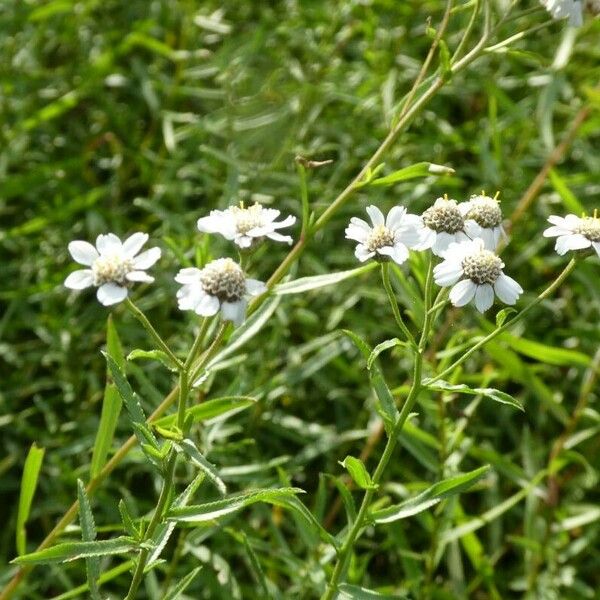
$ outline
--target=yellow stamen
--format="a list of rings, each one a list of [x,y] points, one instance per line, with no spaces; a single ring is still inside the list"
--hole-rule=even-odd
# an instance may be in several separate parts
[[[499,202],[499,197],[501,192],[499,191],[497,191],[493,199]]]

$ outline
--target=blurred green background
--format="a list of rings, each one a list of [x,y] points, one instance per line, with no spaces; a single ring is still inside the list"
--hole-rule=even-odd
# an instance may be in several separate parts
[[[74,266],[65,248],[71,239],[93,240],[98,233],[146,231],[163,250],[154,285],[136,291],[135,298],[175,349],[183,353],[193,339],[194,317],[177,311],[173,276],[179,268],[234,252],[229,244],[197,234],[194,222],[213,208],[256,200],[297,216],[301,213],[295,155],[334,162],[309,173],[311,207],[320,214],[385,138],[401,96],[410,88],[431,41],[424,33],[428,16],[437,24],[445,4],[438,0],[273,1],[122,0],[5,0],[0,6],[0,302],[0,495],[4,525],[0,534],[0,587],[11,575],[20,478],[26,453],[33,442],[47,450],[27,530],[30,551],[41,541],[76,496],[76,478],[87,479],[105,380],[104,348],[108,313],[89,292],[70,294],[61,283]],[[494,403],[426,397],[388,478],[394,486],[426,481],[488,463],[495,467],[491,485],[416,518],[366,533],[350,569],[349,580],[382,590],[432,598],[594,598],[600,585],[597,385],[585,390],[584,409],[570,427],[584,378],[594,376],[599,339],[600,261],[591,258],[513,334],[534,344],[503,337],[470,365],[460,381],[502,388],[524,402],[525,414]],[[502,52],[490,52],[445,87],[386,156],[386,172],[420,161],[451,165],[457,174],[361,191],[311,243],[293,274],[312,275],[354,267],[353,244],[342,238],[346,222],[371,202],[386,210],[398,202],[418,213],[443,192],[461,200],[478,191],[499,192],[507,218],[581,109],[589,110],[564,156],[512,232],[512,241],[503,254],[507,272],[521,283],[529,301],[566,263],[540,235],[548,215],[598,207],[600,162],[600,21],[588,21],[575,37],[562,23],[553,23]],[[333,485],[318,474],[343,472],[337,461],[361,453],[376,417],[361,358],[338,329],[353,328],[373,345],[397,334],[376,273],[307,295],[285,297],[265,329],[212,384],[210,395],[246,394],[258,397],[257,407],[201,432],[212,461],[228,470],[232,490],[290,481],[309,492],[302,500],[318,515],[326,515],[338,496]],[[184,549],[170,576],[181,577],[200,562],[206,565],[188,593],[195,598],[252,598],[262,596],[239,533],[245,532],[264,571],[285,598],[313,598],[323,586],[323,571],[288,517],[263,506],[220,527],[192,532],[173,541]],[[137,452],[133,452],[94,497],[94,514],[103,535],[117,531],[119,499],[123,497],[142,515],[154,506],[159,483]],[[560,471],[485,527],[440,551],[435,533],[492,508],[518,493],[547,464],[552,445],[565,434]],[[23,598],[52,598],[85,582],[83,564],[37,568],[20,590]],[[151,410],[174,383],[167,372],[151,363],[133,363],[129,375]],[[452,313],[437,341],[458,344],[492,325],[469,310]],[[142,331],[121,306],[111,311],[126,350],[150,346]],[[253,276],[265,280],[286,254],[285,245],[269,245],[255,258]],[[392,387],[406,384],[409,366],[398,351],[384,356],[383,366]],[[547,21],[546,12],[537,11],[502,26],[495,41]],[[469,10],[455,11],[445,41],[454,49],[469,16]],[[146,597],[158,598],[167,567],[150,575]],[[106,586],[106,592],[122,598],[130,577],[125,573]],[[123,414],[115,437],[122,442],[131,431]],[[335,532],[344,525],[343,510],[329,525]],[[410,288],[399,286],[399,296],[411,304]],[[367,464],[373,464],[381,444],[376,444]],[[252,465],[247,474],[233,467]],[[493,2],[496,12],[509,2]],[[521,2],[521,11],[538,3]]]

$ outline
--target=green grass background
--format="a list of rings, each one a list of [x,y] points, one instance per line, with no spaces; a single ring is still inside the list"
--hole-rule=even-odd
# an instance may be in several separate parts
[[[300,217],[295,155],[335,161],[309,174],[311,207],[320,214],[377,148],[427,52],[426,18],[439,22],[443,1],[336,1],[56,0],[48,2],[5,0],[0,7],[0,305],[0,499],[3,525],[0,535],[0,587],[11,575],[20,480],[26,453],[33,442],[47,450],[28,525],[28,549],[32,551],[76,497],[76,478],[86,479],[100,413],[106,366],[102,357],[108,313],[89,293],[69,294],[61,285],[73,266],[65,248],[71,239],[93,239],[100,233],[146,231],[164,250],[153,285],[135,292],[140,304],[175,350],[184,352],[193,339],[194,317],[177,311],[173,278],[178,268],[233,252],[229,244],[197,234],[195,220],[215,207],[258,200]],[[571,432],[569,424],[586,377],[593,377],[599,341],[600,261],[595,257],[582,264],[566,284],[511,334],[517,338],[503,337],[467,365],[460,382],[490,385],[511,393],[525,405],[525,413],[487,401],[426,396],[386,478],[391,494],[489,463],[494,474],[472,492],[409,520],[367,531],[351,564],[348,580],[382,591],[431,598],[595,598],[600,585],[597,384],[584,391],[585,407]],[[310,244],[293,273],[298,277],[354,267],[353,244],[342,238],[346,222],[371,202],[387,210],[398,202],[418,213],[444,192],[460,200],[478,191],[499,192],[507,218],[582,106],[590,111],[568,151],[512,233],[512,242],[503,253],[507,272],[525,287],[524,303],[545,287],[566,263],[541,236],[548,215],[595,210],[600,194],[600,92],[600,21],[589,21],[578,35],[566,65],[554,60],[567,28],[556,22],[513,46],[514,51],[488,54],[445,87],[386,156],[386,172],[420,161],[451,165],[457,174],[360,191]],[[331,288],[284,299],[267,326],[213,382],[209,395],[246,394],[259,398],[257,406],[200,434],[215,464],[232,469],[226,479],[232,490],[290,482],[309,491],[302,500],[321,518],[338,497],[334,485],[319,474],[342,474],[338,461],[362,450],[377,418],[362,361],[340,329],[354,329],[373,345],[397,334],[376,272]],[[324,570],[288,515],[259,505],[215,528],[188,532],[166,548],[169,559],[177,542],[184,552],[170,574],[175,580],[204,563],[189,593],[192,598],[255,598],[263,595],[240,535],[245,533],[264,572],[283,598],[313,598],[323,584]],[[93,509],[102,537],[118,531],[118,500],[123,497],[141,517],[155,505],[159,482],[136,450],[94,495]],[[559,472],[478,531],[440,549],[440,533],[511,498],[547,465],[551,447],[567,431]],[[37,568],[20,589],[23,598],[52,598],[85,582],[83,563]],[[128,373],[150,411],[172,387],[172,377],[156,364],[134,363]],[[469,309],[450,313],[437,348],[462,343],[493,325]],[[143,332],[121,306],[111,311],[126,350],[150,345]],[[391,385],[400,389],[408,380],[410,366],[396,348],[381,363]],[[272,244],[258,254],[252,275],[265,280],[286,254],[285,246]],[[544,22],[548,15],[540,11],[503,27],[499,39]],[[455,48],[469,13],[460,10],[452,18],[446,42]],[[146,597],[158,599],[168,564],[149,576]],[[124,573],[102,589],[122,598],[130,577]],[[130,432],[123,414],[115,436],[121,442]],[[337,532],[344,524],[343,510],[330,526]],[[411,310],[410,288],[397,289]],[[382,445],[378,444],[366,462],[372,468]],[[232,468],[255,465],[249,475]],[[180,486],[192,475],[180,470]],[[212,497],[206,485],[198,497]]]

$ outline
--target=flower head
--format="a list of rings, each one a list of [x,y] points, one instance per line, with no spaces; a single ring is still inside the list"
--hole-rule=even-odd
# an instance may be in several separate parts
[[[514,280],[503,273],[504,263],[494,252],[486,249],[483,240],[477,239],[451,244],[444,254],[444,261],[434,268],[434,279],[437,285],[444,287],[453,286],[450,292],[450,300],[454,306],[464,306],[474,299],[475,305],[480,312],[484,312],[492,306],[495,294],[503,303],[510,305],[514,304],[523,291],[520,285]]]
[[[75,261],[90,268],[78,270],[70,274],[63,283],[67,288],[79,290],[94,286],[97,287],[97,297],[101,304],[107,306],[119,303],[127,297],[129,289],[134,282],[153,282],[154,278],[148,275],[145,271],[154,265],[161,255],[161,250],[157,247],[151,248],[140,254],[138,253],[149,238],[148,234],[138,232],[133,234],[123,242],[113,233],[98,235],[96,242],[96,247],[85,241],[76,240],[69,243],[68,248],[71,255]]]
[[[560,255],[564,255],[567,251],[585,249],[592,247],[600,258],[600,219],[595,212],[593,217],[586,216],[578,217],[573,214],[569,214],[565,217],[551,216],[547,219],[553,226],[546,229],[543,233],[544,237],[557,237],[555,248],[556,252]]]
[[[345,231],[345,237],[358,242],[355,251],[356,257],[362,262],[376,256],[390,258],[400,265],[408,258],[410,248],[416,247],[421,241],[421,233],[423,229],[423,224],[420,217],[407,213],[405,208],[399,206],[393,207],[385,219],[382,212],[375,206],[368,206],[366,210],[371,220],[372,225],[357,217],[353,217]]]
[[[197,227],[201,232],[210,233],[219,233],[227,239],[232,240],[241,248],[248,248],[265,237],[275,241],[292,243],[292,237],[280,234],[276,230],[293,225],[297,219],[293,216],[289,216],[282,221],[276,222],[275,220],[280,214],[279,210],[263,207],[259,202],[247,208],[243,206],[232,206],[223,211],[219,210],[214,210],[210,212],[209,216],[200,218],[197,223]]]
[[[458,207],[465,219],[464,230],[470,239],[480,238],[484,241],[485,247],[489,250],[495,251],[501,238],[506,235],[502,226],[502,212],[497,200],[482,194],[472,196],[469,200],[458,205]]]
[[[540,2],[555,20],[560,20],[565,18],[569,18],[569,26],[578,27],[583,24],[583,9],[581,0],[540,0]]]
[[[191,268],[181,269],[174,280],[183,285],[177,293],[178,302],[180,310],[192,310],[202,316],[213,316],[220,310],[224,320],[232,321],[236,325],[240,325],[245,317],[247,305],[246,296],[255,296],[267,291],[265,284],[257,280],[247,278],[243,270],[236,262],[229,258],[221,258],[208,263],[203,269]]]
[[[465,225],[464,218],[459,206],[455,200],[444,197],[436,199],[433,205],[422,213],[422,219],[425,226],[423,238],[422,242],[417,249],[423,250],[430,248],[435,255],[442,256],[444,251],[448,248],[451,243],[465,241],[469,239],[465,231]]]

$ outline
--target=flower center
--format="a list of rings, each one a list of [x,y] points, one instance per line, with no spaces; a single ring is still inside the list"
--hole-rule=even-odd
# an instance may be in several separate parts
[[[370,252],[374,252],[382,247],[393,246],[394,242],[394,234],[384,225],[377,225],[372,230],[368,236],[365,245]]]
[[[588,239],[593,242],[600,242],[600,218],[594,217],[581,217],[575,232],[584,236]]]
[[[464,221],[455,201],[442,199],[437,201],[434,205],[423,212],[422,217],[424,222],[427,227],[437,232],[455,233],[464,229]]]
[[[235,224],[237,232],[243,235],[247,234],[250,231],[255,228],[263,225],[262,211],[263,207],[258,203],[256,203],[248,208],[238,207],[232,207],[231,210],[235,220]]]
[[[231,259],[226,258],[212,261],[203,268],[200,275],[200,281],[205,292],[210,295],[217,297],[220,301],[233,302],[239,301],[246,292],[246,280],[245,275],[240,266]]]
[[[491,198],[484,196],[476,196],[470,199],[470,208],[466,216],[466,218],[474,220],[479,225],[484,228],[492,228],[500,225],[502,220],[502,213],[499,205],[497,201]]]
[[[93,282],[95,286],[99,286],[111,282],[117,283],[122,285],[128,283],[125,276],[134,269],[133,261],[116,254],[111,254],[101,256],[95,260],[92,266],[93,278]]]
[[[485,284],[494,284],[500,275],[503,264],[500,258],[496,256],[493,252],[486,250],[482,250],[474,254],[467,256],[462,262],[462,267],[465,275],[478,285]]]

